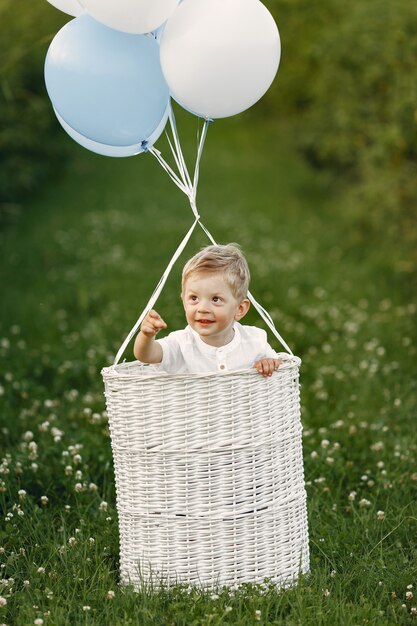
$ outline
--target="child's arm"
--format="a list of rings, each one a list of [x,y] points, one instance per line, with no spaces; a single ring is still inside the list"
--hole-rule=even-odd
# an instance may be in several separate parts
[[[167,325],[155,310],[151,310],[143,320],[140,331],[136,338],[134,346],[134,357],[143,363],[159,363],[162,361],[163,351],[161,346],[155,339],[156,334],[163,328],[167,328]]]

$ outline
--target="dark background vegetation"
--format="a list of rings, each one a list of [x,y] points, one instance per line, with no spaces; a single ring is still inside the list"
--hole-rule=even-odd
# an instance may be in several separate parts
[[[407,0],[383,0],[342,2],[337,0],[272,0],[266,4],[277,21],[282,39],[282,60],[278,76],[270,90],[260,103],[250,111],[249,117],[285,118],[298,148],[314,166],[332,172],[340,185],[344,185],[353,210],[357,213],[364,231],[381,229],[399,238],[410,251],[416,250],[415,208],[417,204],[416,166],[417,136],[417,82],[415,76],[417,61],[417,5]],[[41,184],[65,165],[68,145],[52,111],[43,82],[43,62],[49,42],[57,31],[69,18],[43,1],[24,3],[20,0],[0,0],[0,81],[1,89],[0,112],[0,214],[2,223],[25,208],[29,197]]]

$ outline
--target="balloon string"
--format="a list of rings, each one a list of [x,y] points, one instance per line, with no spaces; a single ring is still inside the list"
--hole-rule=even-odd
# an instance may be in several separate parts
[[[177,154],[180,161],[181,161],[184,174],[189,188],[191,188],[191,181],[182,151],[178,133],[177,128],[175,116],[172,106],[171,105],[169,112],[169,117],[170,125],[173,136]]]
[[[152,146],[148,150],[157,160],[173,181],[185,195],[189,198],[190,206],[195,218],[194,222],[179,245],[142,313],[120,347],[114,360],[113,367],[117,365],[125,350],[144,319],[156,302],[164,286],[175,263],[187,244],[195,228],[198,223],[213,245],[217,245],[215,239],[201,221],[198,211],[196,201],[200,164],[209,124],[213,120],[207,119],[205,120],[198,147],[194,172],[193,183],[191,180],[182,151],[172,107],[169,116],[170,124],[173,137],[173,144],[167,133],[167,139],[175,161],[179,174],[175,173],[162,156],[160,152]],[[294,354],[277,330],[271,316],[255,299],[249,291],[248,298],[274,335],[290,355]]]

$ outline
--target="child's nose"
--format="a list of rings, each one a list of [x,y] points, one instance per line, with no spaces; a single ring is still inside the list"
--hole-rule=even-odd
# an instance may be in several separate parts
[[[199,303],[199,307],[198,308],[199,312],[206,312],[210,311],[208,302],[204,301],[200,301]]]

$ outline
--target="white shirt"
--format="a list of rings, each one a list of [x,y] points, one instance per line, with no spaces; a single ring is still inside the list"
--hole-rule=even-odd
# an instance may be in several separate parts
[[[163,350],[163,356],[160,365],[161,369],[171,374],[192,373],[222,372],[251,368],[256,361],[262,358],[278,358],[277,354],[267,342],[267,334],[263,329],[234,322],[234,336],[230,343],[220,347],[216,347],[206,344],[197,333],[189,326],[182,330],[171,332],[168,336],[158,340]]]

